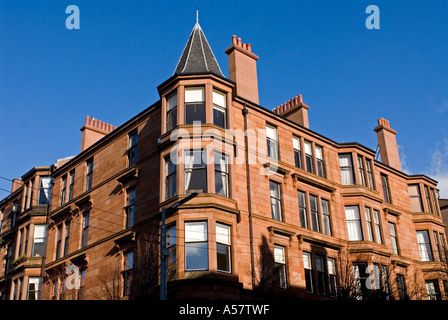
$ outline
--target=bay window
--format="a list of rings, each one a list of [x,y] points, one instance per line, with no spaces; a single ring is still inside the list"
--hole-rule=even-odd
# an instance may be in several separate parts
[[[417,231],[417,239],[419,251],[420,253],[421,261],[434,261],[433,257],[432,250],[429,237],[429,234],[427,230],[421,230]]]
[[[227,124],[226,99],[226,95],[224,93],[214,90],[213,91],[213,123],[218,126],[224,128],[226,128]]]
[[[176,169],[177,171],[176,165],[169,156],[165,160],[165,200],[167,200],[173,197],[177,194],[176,173]]]
[[[42,176],[41,178],[40,176],[39,195],[38,205],[45,205],[49,204],[50,195],[51,191],[51,180],[52,178],[48,176]]]
[[[216,243],[217,249],[216,247],[217,257],[217,270],[225,272],[231,272],[231,245],[230,226],[219,223],[216,223]]]
[[[364,168],[364,158],[362,156],[358,156],[358,165],[359,173],[361,181],[361,183],[363,186],[367,186],[367,183]]]
[[[362,232],[361,223],[359,212],[359,207],[357,206],[346,206],[345,209],[348,233],[348,237],[350,241],[359,241],[363,240],[363,236]]]
[[[409,198],[410,196],[411,210],[413,212],[423,212],[422,200],[421,198],[420,189],[418,184],[409,184],[411,185],[408,185]]]
[[[340,167],[342,184],[345,185],[354,185],[355,183],[353,167],[352,162],[352,158],[351,154],[340,154],[339,157],[339,165]]]
[[[35,225],[34,228],[33,246],[32,255],[33,257],[40,256],[38,257],[43,257],[45,252],[45,247],[46,229],[46,225]]]
[[[166,131],[168,131],[172,129],[176,126],[177,126],[177,93],[175,93],[168,97],[166,101]]]
[[[194,87],[190,88],[185,88],[185,124],[194,124],[196,121],[202,124],[206,122],[205,94],[203,87]]]
[[[373,210],[374,218],[375,230],[376,242],[380,244],[382,244],[382,239],[381,224],[379,218],[379,211],[377,210]]]
[[[392,253],[397,255],[399,254],[399,250],[397,236],[396,227],[394,223],[390,222],[388,222],[390,238],[391,240],[392,249]]]
[[[216,151],[214,153],[215,182],[215,193],[222,196],[226,197],[230,197],[229,188],[229,157],[226,155]]]
[[[28,284],[27,296],[27,300],[38,300],[40,299],[41,279],[40,277],[29,277]]]
[[[195,150],[187,150],[185,153],[185,160],[184,164],[185,168],[185,193],[190,193],[197,192],[202,193],[207,192],[207,170],[206,161],[204,161],[204,157],[206,156],[205,149],[197,149]]]
[[[199,221],[197,222],[185,222],[185,270],[187,271],[208,270],[208,242],[207,221]]]

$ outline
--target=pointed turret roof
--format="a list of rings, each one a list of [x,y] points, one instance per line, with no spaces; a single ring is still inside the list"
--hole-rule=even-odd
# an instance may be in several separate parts
[[[180,75],[183,74],[206,73],[213,73],[218,75],[224,77],[211,48],[198,22],[198,16],[196,22],[181,56],[175,69],[174,74]]]

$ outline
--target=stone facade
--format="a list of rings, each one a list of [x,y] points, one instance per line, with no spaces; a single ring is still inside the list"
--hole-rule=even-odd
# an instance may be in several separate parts
[[[446,299],[447,272],[445,258],[446,234],[436,195],[437,182],[423,175],[407,175],[401,171],[394,131],[386,119],[379,119],[376,128],[382,161],[377,160],[375,151],[356,143],[338,143],[311,130],[308,121],[308,107],[300,94],[271,111],[259,106],[256,63],[258,57],[252,51],[252,47],[234,36],[230,47],[225,51],[229,56],[229,79],[211,70],[184,73],[180,70],[158,87],[160,100],[117,128],[88,118],[82,129],[81,153],[49,167],[36,167],[15,183],[11,195],[0,202],[3,224],[0,233],[0,291],[3,299],[117,299],[158,298],[161,210],[172,206],[193,191],[200,191],[198,196],[169,212],[166,218],[168,233],[168,299],[239,299],[292,297],[307,299]],[[40,176],[52,176],[50,204],[38,205]],[[33,256],[32,248],[39,240],[34,235],[34,225],[45,225],[45,258]],[[199,51],[188,47],[200,42],[189,41],[185,49],[198,56],[183,55],[182,65],[190,67],[201,59]],[[189,162],[190,150],[203,150],[201,163]],[[13,213],[12,204],[19,203],[18,220],[12,226]],[[31,205],[26,205],[31,196],[26,190],[35,190]],[[204,38],[201,28],[196,25],[192,36],[198,33]],[[211,51],[206,51],[206,59],[215,59]],[[28,244],[27,250],[22,248],[26,237]],[[202,123],[190,123],[191,118]]]

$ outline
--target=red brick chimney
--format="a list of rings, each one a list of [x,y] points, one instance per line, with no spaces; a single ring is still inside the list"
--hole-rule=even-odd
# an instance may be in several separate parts
[[[381,117],[378,121],[378,126],[373,129],[377,134],[378,141],[381,158],[381,161],[385,164],[391,167],[401,171],[401,166],[396,138],[397,132],[390,128],[389,121]]]
[[[23,181],[17,178],[13,178],[11,188],[11,193],[15,192],[18,189],[23,185]]]
[[[237,38],[235,34],[232,37],[232,46],[228,48],[225,52],[228,56],[229,68],[229,78],[236,83],[236,94],[259,105],[258,85],[256,61],[260,58],[251,51],[251,44],[242,44],[241,38]]]
[[[86,116],[86,122],[84,126],[80,130],[82,131],[81,152],[88,148],[116,128],[116,127],[97,119]]]
[[[302,95],[300,94],[287,102],[277,107],[272,110],[274,113],[278,114],[307,128],[309,128],[308,113],[309,106],[303,103]]]

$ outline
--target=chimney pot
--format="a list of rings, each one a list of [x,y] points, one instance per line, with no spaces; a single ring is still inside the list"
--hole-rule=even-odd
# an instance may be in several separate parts
[[[232,38],[232,44],[234,45],[238,44],[237,43],[236,35],[233,35]]]
[[[299,103],[303,103],[303,101],[302,94],[299,94],[298,97]]]
[[[250,53],[251,51],[251,45],[249,42],[247,45],[247,49]]]
[[[241,47],[242,45],[241,38],[237,38],[237,45]]]
[[[243,49],[246,49],[246,44],[244,42],[242,45]]]

